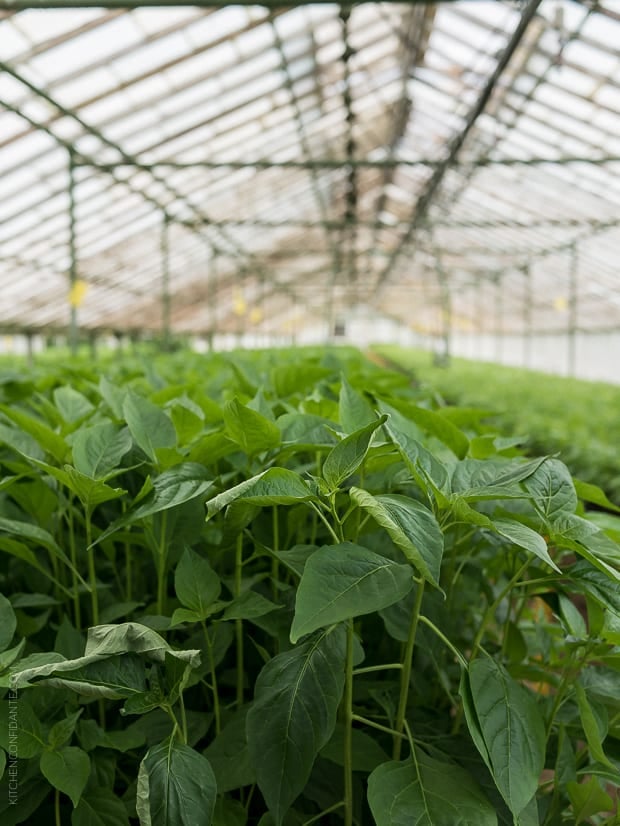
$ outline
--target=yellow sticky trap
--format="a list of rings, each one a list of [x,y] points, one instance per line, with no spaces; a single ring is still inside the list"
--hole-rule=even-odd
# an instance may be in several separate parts
[[[69,304],[75,308],[79,308],[82,304],[88,290],[88,283],[78,278],[71,287],[69,293]]]
[[[559,296],[554,299],[553,304],[554,309],[559,312],[563,312],[567,310],[568,305],[567,300],[564,296]]]
[[[263,316],[262,312],[260,308],[253,308],[250,312],[249,318],[252,324],[258,324],[262,320]]]
[[[238,316],[245,316],[247,309],[247,305],[242,293],[240,290],[235,290],[233,297],[233,313]]]

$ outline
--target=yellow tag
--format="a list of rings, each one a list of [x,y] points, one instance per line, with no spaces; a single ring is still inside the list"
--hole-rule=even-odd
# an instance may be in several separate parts
[[[235,289],[233,295],[233,311],[235,315],[240,316],[245,316],[247,309],[247,305],[243,293],[239,289]]]
[[[69,304],[75,308],[79,308],[82,304],[88,290],[88,284],[83,280],[77,279],[71,287],[69,293]]]
[[[249,318],[252,324],[258,324],[262,320],[263,316],[262,312],[260,308],[253,308],[250,312]]]
[[[567,310],[568,304],[567,299],[563,296],[559,296],[554,299],[553,304],[555,310],[559,312],[563,312]]]

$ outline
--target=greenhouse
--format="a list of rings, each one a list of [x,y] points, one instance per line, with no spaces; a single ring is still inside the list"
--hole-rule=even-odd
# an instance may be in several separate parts
[[[620,765],[620,2],[613,0],[481,0],[252,3],[202,0],[0,0],[0,824],[37,826],[619,826]]]

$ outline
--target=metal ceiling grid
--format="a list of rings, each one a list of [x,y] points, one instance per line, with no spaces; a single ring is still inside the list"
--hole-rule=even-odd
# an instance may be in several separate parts
[[[261,5],[207,3],[213,8],[27,9],[0,17],[0,288],[0,327],[8,331],[63,330],[71,319],[87,330],[159,330],[168,323],[175,332],[203,334],[248,329],[273,332],[336,317],[356,304],[371,304],[412,328],[441,330],[446,293],[452,296],[454,329],[510,331],[567,329],[569,302],[578,303],[576,322],[583,329],[620,328],[620,280],[617,267],[620,203],[620,23],[610,1],[532,0],[524,4],[457,1],[429,6],[400,3]]]

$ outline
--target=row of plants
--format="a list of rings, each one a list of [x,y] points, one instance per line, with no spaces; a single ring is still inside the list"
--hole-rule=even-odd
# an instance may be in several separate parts
[[[413,350],[390,345],[381,345],[374,350],[391,363],[411,371],[417,380],[441,395],[448,403],[483,408],[488,411],[494,424],[504,432],[522,436],[524,445],[530,453],[558,452],[574,474],[585,481],[593,482],[604,488],[611,500],[620,505],[620,455],[613,447],[620,442],[620,386],[546,374],[536,371],[456,358],[452,359],[447,369],[434,363],[428,351]]]
[[[352,350],[285,350],[200,357],[190,352],[110,361],[101,372],[86,362],[4,371],[0,376],[0,816],[3,825],[142,826],[354,826],[455,826],[617,824],[617,789],[620,782],[620,518],[600,487],[575,481],[558,457],[523,457],[518,439],[492,431],[480,410],[445,406],[401,373],[378,368]],[[609,509],[609,522],[601,529],[585,508],[589,502]]]

